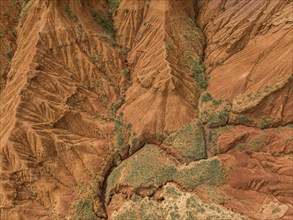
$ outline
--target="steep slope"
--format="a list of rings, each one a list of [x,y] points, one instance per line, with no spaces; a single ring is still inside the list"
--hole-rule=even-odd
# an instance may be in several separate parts
[[[292,1],[286,1],[216,1],[210,1],[199,1],[197,5],[199,14],[198,23],[206,37],[207,45],[205,52],[205,62],[210,79],[207,93],[202,96],[201,111],[202,118],[206,121],[207,147],[208,155],[214,155],[221,154],[220,158],[228,169],[227,184],[224,191],[233,198],[224,205],[256,219],[292,219],[292,186],[293,182],[292,173],[292,118],[293,114],[292,107],[292,23]],[[241,204],[236,201],[241,199]]]
[[[143,5],[141,1],[133,2],[125,2],[125,4],[121,4],[122,8],[117,11],[117,16],[114,18],[117,24],[121,42],[129,51],[127,59],[132,80],[132,84],[127,91],[125,99],[126,103],[122,110],[125,119],[133,124],[134,129],[142,133],[146,138],[155,139],[155,134],[163,135],[169,132],[173,132],[187,125],[194,117],[196,112],[193,105],[197,102],[199,93],[194,81],[191,77],[192,73],[189,64],[189,58],[200,60],[203,52],[204,40],[203,36],[200,30],[196,28],[191,18],[183,9],[180,2],[173,1],[145,2]],[[132,27],[133,22],[138,22]],[[138,12],[143,16],[139,17]],[[130,11],[125,11],[126,7]],[[174,103],[179,103],[175,107]],[[144,106],[143,110],[140,106]]]
[[[94,34],[98,31],[102,31],[103,27],[96,24],[93,17],[96,10],[102,10],[102,5],[98,5],[94,2],[83,3],[74,1],[69,3],[56,1],[32,1],[27,16],[19,26],[23,26],[18,34],[18,46],[13,59],[11,68],[15,75],[11,74],[6,87],[1,96],[1,148],[2,174],[2,207],[1,218],[8,219],[24,217],[28,219],[32,216],[61,216],[69,214],[79,187],[84,182],[89,184],[95,178],[95,191],[92,196],[97,199],[95,207],[97,213],[102,213],[102,206],[99,202],[98,193],[102,186],[103,177],[111,163],[115,149],[117,134],[113,132],[115,116],[110,112],[111,104],[115,102],[119,94],[119,87],[111,87],[111,83],[117,86],[121,77],[118,73],[124,68],[124,59],[117,49],[108,47],[108,42]],[[95,53],[102,53],[103,60],[98,62],[94,60]],[[87,13],[87,17],[82,16]]]
[[[0,111],[1,193],[0,219],[17,219],[226,219],[293,219],[293,176],[292,139],[293,135],[292,56],[292,1],[261,0],[257,1],[241,0],[232,1],[220,0],[143,0],[139,1],[117,0],[100,1],[90,0],[31,0],[27,1],[1,1],[1,36],[1,70],[7,70],[1,80],[2,86]],[[12,51],[12,56],[6,57],[6,51]]]
[[[207,40],[206,56],[205,61],[210,78],[210,85],[208,89],[212,96],[218,99],[228,99],[232,104],[231,112],[237,114],[247,114],[257,123],[261,120],[267,120],[271,126],[284,125],[292,121],[293,114],[292,109],[292,99],[287,97],[292,97],[292,63],[290,57],[293,56],[291,47],[292,39],[292,1],[237,1],[233,2],[223,1],[204,1],[198,3],[200,12],[199,17],[199,24],[206,36]],[[222,86],[224,84],[230,86]]]
[[[10,68],[10,63],[16,49],[17,26],[18,20],[21,20],[22,16],[26,13],[26,2],[21,0],[17,1],[1,1],[0,4],[1,9],[0,18],[1,22],[0,27],[0,52],[1,50],[0,57],[0,94],[5,87],[6,82]],[[22,5],[23,9],[20,9]]]

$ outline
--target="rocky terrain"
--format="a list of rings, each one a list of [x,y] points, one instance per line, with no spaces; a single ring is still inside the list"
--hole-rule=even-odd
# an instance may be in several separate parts
[[[293,218],[293,70],[292,66],[293,18],[293,2],[288,0],[78,0],[1,0],[0,5],[0,66],[1,70],[0,143],[1,173],[0,220],[63,219],[89,220],[96,219],[131,220],[255,219],[266,220],[280,219],[289,220]]]

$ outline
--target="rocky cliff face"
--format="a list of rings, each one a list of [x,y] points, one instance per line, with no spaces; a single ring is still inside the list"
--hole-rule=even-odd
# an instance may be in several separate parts
[[[0,29],[1,56],[1,78],[0,137],[1,177],[0,218],[4,220],[20,219],[183,219],[293,219],[293,145],[292,38],[293,6],[291,0],[159,0],[98,0],[9,0],[1,2]]]

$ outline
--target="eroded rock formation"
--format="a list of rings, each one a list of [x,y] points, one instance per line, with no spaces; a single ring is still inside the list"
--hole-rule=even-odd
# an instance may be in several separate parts
[[[1,74],[0,141],[1,175],[0,218],[4,220],[27,219],[207,219],[293,219],[293,148],[292,38],[293,6],[291,0],[237,0],[233,1],[221,0],[99,0],[8,0],[1,2],[0,29],[1,56]]]

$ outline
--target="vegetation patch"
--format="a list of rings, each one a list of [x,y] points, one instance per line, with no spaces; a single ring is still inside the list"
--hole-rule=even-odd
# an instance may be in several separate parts
[[[77,199],[78,199],[76,204],[74,205],[71,220],[82,220],[86,219],[88,220],[92,220],[96,219],[96,217],[94,211],[94,201],[96,197],[99,184],[98,177],[94,177],[89,183],[82,182],[78,184],[78,191],[79,193]]]
[[[164,219],[164,217],[162,211],[159,206],[158,202],[154,200],[154,201],[147,198],[141,199],[143,198],[138,198],[137,200],[133,201],[131,200],[125,203],[124,204],[118,211],[114,212],[112,216],[111,215],[111,219],[116,220],[135,220],[139,219],[154,220],[159,220]]]
[[[147,145],[137,153],[130,158],[122,162],[117,168],[113,170],[108,179],[111,183],[115,179],[116,179],[114,175],[116,171],[115,170],[119,168],[119,170],[124,169],[124,174],[122,179],[120,179],[120,184],[125,185],[131,186],[137,188],[143,185],[147,185],[151,184],[155,186],[159,186],[163,183],[172,180],[177,171],[174,163],[170,160],[166,159],[166,154],[162,150],[157,147],[153,145]],[[108,185],[107,190],[111,191],[112,190]]]
[[[115,122],[115,130],[117,137],[117,145],[118,149],[123,149],[124,147],[124,141],[122,129],[122,124],[123,124],[120,119],[116,119]]]
[[[123,96],[121,96],[118,102],[112,106],[112,112],[116,113],[119,108],[125,103],[125,97]]]
[[[112,19],[108,16],[104,15],[104,13],[100,11],[91,10],[91,14],[95,22],[104,29],[105,32],[111,36],[114,37],[116,32],[112,25]]]
[[[226,100],[225,101],[212,99],[212,101],[210,101],[212,97],[208,96],[210,95],[205,96],[205,95],[201,97],[204,99],[201,103],[201,108],[200,117],[202,121],[204,124],[208,123],[210,128],[211,127],[217,127],[226,125],[230,116],[231,106],[231,102],[230,102]]]
[[[217,106],[223,103],[223,100],[219,100],[213,99],[213,103],[216,107]]]
[[[192,72],[192,76],[198,83],[201,89],[206,89],[208,85],[208,83],[205,78],[204,74],[206,69],[204,65],[205,64],[200,64],[199,60],[197,59],[190,58],[189,61],[191,68]]]
[[[6,52],[6,56],[9,61],[11,61],[14,55],[15,54],[11,51],[7,51],[9,52]]]
[[[131,77],[130,72],[128,68],[124,68],[126,69],[123,69],[122,73],[123,77],[125,77],[127,80],[128,81],[132,80],[131,79]]]
[[[166,142],[165,148],[174,155],[176,155],[177,159],[182,162],[186,163],[190,163],[190,162],[206,158],[205,146],[204,139],[203,129],[201,123],[198,123],[193,125],[189,125],[185,128],[178,132],[167,137]]]
[[[210,93],[205,93],[204,96],[203,94],[201,99],[204,103],[205,102],[213,100],[212,95]]]
[[[83,220],[85,219],[90,220],[94,220],[95,218],[95,214],[93,208],[93,201],[89,199],[81,199],[77,205],[75,207],[75,212],[72,218],[72,220]]]
[[[138,143],[139,142],[139,138],[137,137],[133,137],[131,140],[131,144],[134,145]]]
[[[246,216],[242,216],[229,210],[222,206],[215,204],[204,203],[195,193],[186,192],[182,192],[176,185],[172,183],[168,183],[163,187],[163,191],[161,195],[163,199],[161,202],[151,199],[147,197],[143,199],[141,198],[135,201],[129,200],[123,204],[123,205],[119,210],[115,211],[111,217],[111,219],[119,220],[123,219],[130,220],[143,219],[154,220],[169,219],[174,220],[181,219],[187,220],[214,219],[247,219]]]
[[[215,158],[203,161],[196,162],[198,163],[193,163],[192,166],[189,166],[184,169],[180,170],[176,176],[175,180],[181,185],[186,188],[194,188],[197,186],[202,184],[213,185],[223,184],[225,181],[225,176],[223,171],[221,167],[221,164],[219,160]]]
[[[280,207],[273,205],[272,212],[272,214],[275,214],[280,212],[281,211]]]
[[[253,139],[246,140],[246,142],[245,143],[241,143],[237,144],[236,149],[241,152],[249,150],[250,151],[258,152],[262,151],[265,146],[268,139],[267,135],[260,135]]]
[[[117,10],[120,4],[120,1],[122,0],[108,0],[109,13],[110,12],[112,14]]]
[[[76,26],[77,33],[78,35],[82,35],[84,32],[83,28],[82,27],[81,23],[78,22]]]
[[[271,125],[271,119],[267,118],[263,118],[260,123],[259,125],[261,129],[265,129],[270,127]]]
[[[248,124],[252,122],[252,120],[250,120],[248,116],[241,114],[242,115],[237,115],[236,117],[236,121],[241,124]]]
[[[72,21],[77,21],[77,16],[73,14],[73,13],[68,3],[67,5],[66,3],[65,7],[65,11]]]
[[[26,16],[27,12],[31,5],[33,1],[29,0],[25,0],[23,4],[22,10],[21,10],[20,14],[20,18],[22,18],[25,14]]]
[[[2,70],[1,76],[3,79],[7,79],[8,74],[8,70],[6,68]]]
[[[113,189],[117,186],[116,185],[118,182],[121,176],[121,174],[123,170],[123,166],[119,166],[113,170],[107,180],[107,188],[109,189]]]
[[[209,115],[208,119],[211,125],[222,125],[226,124],[227,120],[228,120],[229,114],[227,111],[220,111],[222,112],[213,113]]]
[[[126,179],[126,183],[137,187],[138,186],[145,183],[146,184],[151,182],[155,185],[159,186],[163,182],[165,182],[173,179],[175,172],[176,174],[176,169],[172,165],[168,165],[168,161],[162,161],[159,155],[160,151],[156,149],[152,149],[149,146],[142,153],[142,157],[136,157],[132,163],[130,172],[126,176],[125,181]],[[147,149],[151,149],[149,152]]]
[[[107,189],[108,193],[113,191],[117,184],[121,186],[125,185],[137,189],[144,186],[151,186],[158,187],[167,182],[174,181],[187,189],[193,189],[202,184],[214,185],[223,184],[225,181],[225,176],[223,170],[222,170],[220,161],[216,158],[191,163],[187,166],[184,165],[178,168],[173,160],[169,159],[166,153],[158,147],[154,145],[146,145],[145,147],[129,159],[123,161],[110,175],[108,179],[109,183]],[[119,173],[123,170],[124,175],[122,177]]]

